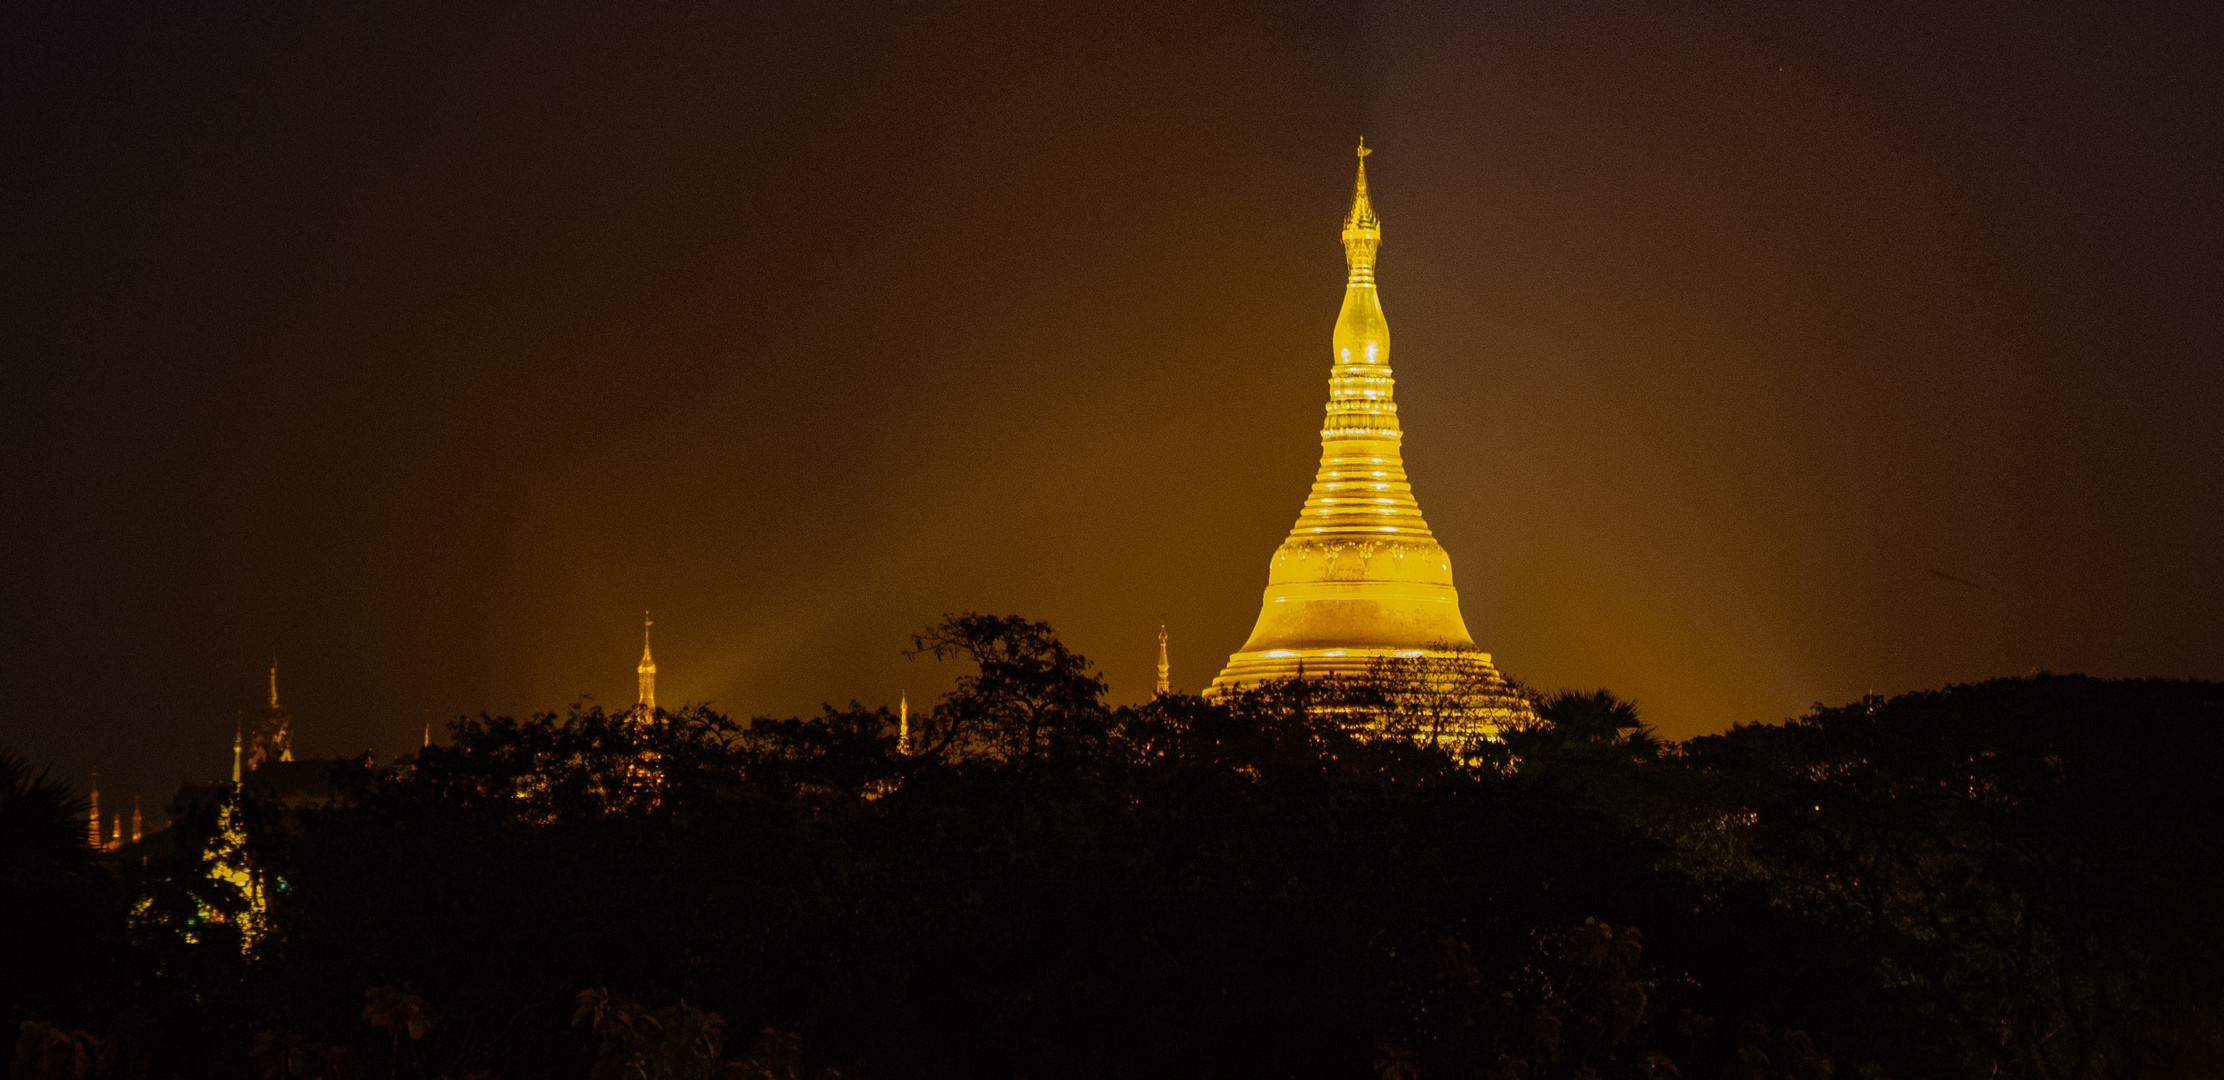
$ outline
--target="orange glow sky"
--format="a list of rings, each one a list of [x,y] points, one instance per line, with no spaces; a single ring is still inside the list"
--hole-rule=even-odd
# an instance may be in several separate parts
[[[656,610],[662,700],[787,716],[830,701],[930,700],[949,674],[900,654],[908,633],[944,610],[1014,612],[1051,621],[1131,702],[1149,693],[1158,623],[1170,625],[1176,684],[1199,689],[1250,629],[1267,563],[1310,483],[1343,266],[1337,240],[1357,136],[1368,137],[1408,464],[1479,644],[1535,686],[1610,686],[1679,738],[1837,701],[2037,669],[2224,678],[2224,214],[2224,38],[2206,6],[1721,4],[1705,10],[1581,1],[1522,5],[888,5],[12,5],[0,18],[6,154],[0,156],[0,493],[7,501],[3,744],[161,803],[181,775],[212,778],[275,650],[303,752],[399,751],[457,713],[631,703],[640,610]]]

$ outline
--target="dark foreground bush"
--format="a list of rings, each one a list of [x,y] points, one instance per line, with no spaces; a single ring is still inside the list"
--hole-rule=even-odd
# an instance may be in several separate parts
[[[733,723],[711,712],[470,720],[398,768],[349,767],[329,807],[249,799],[238,810],[268,913],[252,943],[201,914],[241,902],[206,885],[205,835],[121,887],[139,899],[132,945],[100,969],[113,990],[39,1016],[34,1057],[83,1034],[99,1075],[997,1077],[1043,1076],[1718,1077],[2199,1076],[2219,1069],[2218,802],[2201,774],[2216,757],[2224,703],[2215,684],[2039,676],[1864,703],[1676,745],[1658,744],[1611,694],[1542,698],[1536,727],[1459,752],[1368,736],[1363,688],[1293,683],[1218,704],[1172,695],[1135,709],[1104,706],[1102,683],[1041,624],[965,615],[922,634],[921,649],[969,664],[960,686],[896,746],[894,717],[854,706],[811,719]]]

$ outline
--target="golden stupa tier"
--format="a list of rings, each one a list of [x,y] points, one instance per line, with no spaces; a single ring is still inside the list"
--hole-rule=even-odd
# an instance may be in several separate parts
[[[1354,197],[1341,234],[1350,274],[1335,331],[1321,463],[1309,496],[1293,528],[1272,559],[1260,615],[1251,636],[1205,692],[1214,697],[1273,679],[1365,674],[1378,657],[1426,655],[1456,648],[1488,665],[1487,654],[1477,654],[1461,615],[1448,555],[1432,536],[1405,473],[1389,357],[1390,337],[1374,278],[1382,227],[1370,204],[1362,149]]]

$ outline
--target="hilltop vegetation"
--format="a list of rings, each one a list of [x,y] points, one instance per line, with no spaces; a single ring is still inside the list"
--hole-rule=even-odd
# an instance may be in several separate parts
[[[2224,735],[2224,687],[2204,682],[2039,675],[1858,702],[1675,745],[1653,739],[1629,705],[1604,692],[1542,695],[1536,724],[1491,744],[1446,748],[1369,735],[1381,698],[1366,687],[1285,683],[1219,705],[1184,695],[1110,708],[1101,681],[1041,623],[964,615],[925,631],[919,643],[969,670],[900,749],[893,715],[853,705],[810,718],[741,722],[698,708],[645,727],[602,711],[458,721],[446,741],[393,768],[345,767],[335,805],[293,808],[249,790],[238,811],[268,906],[262,931],[243,949],[245,898],[208,875],[213,814],[178,821],[163,858],[108,866],[38,840],[68,795],[10,772],[7,885],[13,910],[4,978],[20,1076],[1013,1077],[1121,1076],[1562,1077],[2145,1077],[2214,1075],[2224,1068],[2224,936],[2212,914],[2224,869],[2224,810],[2209,780]]]

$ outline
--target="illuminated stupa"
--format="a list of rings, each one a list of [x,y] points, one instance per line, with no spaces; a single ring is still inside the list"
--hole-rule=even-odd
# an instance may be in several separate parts
[[[252,772],[271,762],[293,762],[290,736],[291,714],[279,704],[277,688],[277,662],[273,656],[269,674],[268,705],[256,712],[249,733],[246,768]]]
[[[1355,191],[1341,234],[1349,270],[1346,293],[1333,335],[1333,356],[1319,470],[1299,518],[1269,564],[1269,581],[1254,630],[1205,693],[1220,697],[1242,686],[1291,677],[1367,676],[1380,658],[1454,658],[1477,669],[1488,688],[1475,704],[1485,720],[1506,712],[1526,713],[1527,708],[1490,666],[1489,654],[1477,652],[1463,619],[1447,554],[1424,521],[1405,471],[1389,359],[1390,337],[1374,279],[1382,226],[1370,203],[1362,142]]]

